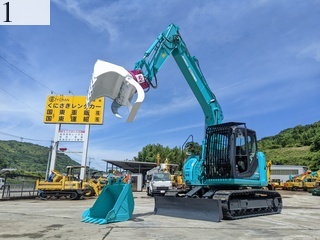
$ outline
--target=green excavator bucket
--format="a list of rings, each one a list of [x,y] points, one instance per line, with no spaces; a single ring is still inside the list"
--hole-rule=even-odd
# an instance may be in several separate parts
[[[222,220],[223,216],[222,212],[221,201],[217,199],[209,199],[187,198],[182,197],[160,196],[155,196],[155,204],[154,213],[158,215],[162,215],[166,216],[182,218],[188,219],[201,220],[207,221],[218,222]]]
[[[116,222],[126,221],[130,219],[132,215],[134,208],[134,200],[132,191],[131,184],[118,181],[114,183],[110,183],[104,187],[93,206],[83,212],[82,217],[82,222],[100,224],[104,224]]]

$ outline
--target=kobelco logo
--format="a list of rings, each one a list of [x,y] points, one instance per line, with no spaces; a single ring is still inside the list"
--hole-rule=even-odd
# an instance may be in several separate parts
[[[59,96],[50,96],[48,100],[50,102],[68,102],[70,101],[69,97]]]
[[[49,102],[54,102],[55,101],[55,97],[54,96],[50,96],[52,97],[49,97],[48,101],[49,99]]]

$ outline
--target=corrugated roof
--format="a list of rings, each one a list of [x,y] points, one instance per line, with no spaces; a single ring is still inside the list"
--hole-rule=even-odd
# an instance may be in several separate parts
[[[109,160],[101,159],[104,161],[115,166],[131,172],[134,173],[140,173],[144,174],[151,169],[157,166],[157,164],[152,162],[141,162],[129,160]]]
[[[111,160],[101,159],[104,161],[109,164],[111,164],[124,170],[131,171],[129,172],[135,173],[139,173],[146,174],[146,172],[157,166],[157,164],[153,162],[143,162],[128,160]],[[169,164],[173,169],[174,170],[179,166],[176,164]]]

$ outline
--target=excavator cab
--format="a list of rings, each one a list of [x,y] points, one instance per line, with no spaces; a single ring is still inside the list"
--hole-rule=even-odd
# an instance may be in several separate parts
[[[237,182],[236,187],[240,185],[248,185],[246,184],[241,184],[241,179],[250,177],[257,171],[258,163],[257,155],[258,157],[256,135],[255,131],[246,128],[246,123],[230,122],[228,123],[220,124],[208,127],[206,133],[206,146],[205,157],[204,155],[207,181],[219,181],[219,179],[231,179],[230,186]],[[255,184],[260,187],[262,183],[258,181]],[[226,180],[224,184],[227,184],[228,181]]]

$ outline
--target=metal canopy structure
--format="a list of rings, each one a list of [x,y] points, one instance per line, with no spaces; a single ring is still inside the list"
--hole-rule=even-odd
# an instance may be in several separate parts
[[[157,166],[157,164],[152,162],[142,162],[127,160],[123,161],[119,160],[108,160],[102,159],[102,161],[104,161],[108,164],[121,168],[121,169],[129,171],[133,173],[139,173],[146,174],[146,172],[153,168]]]

